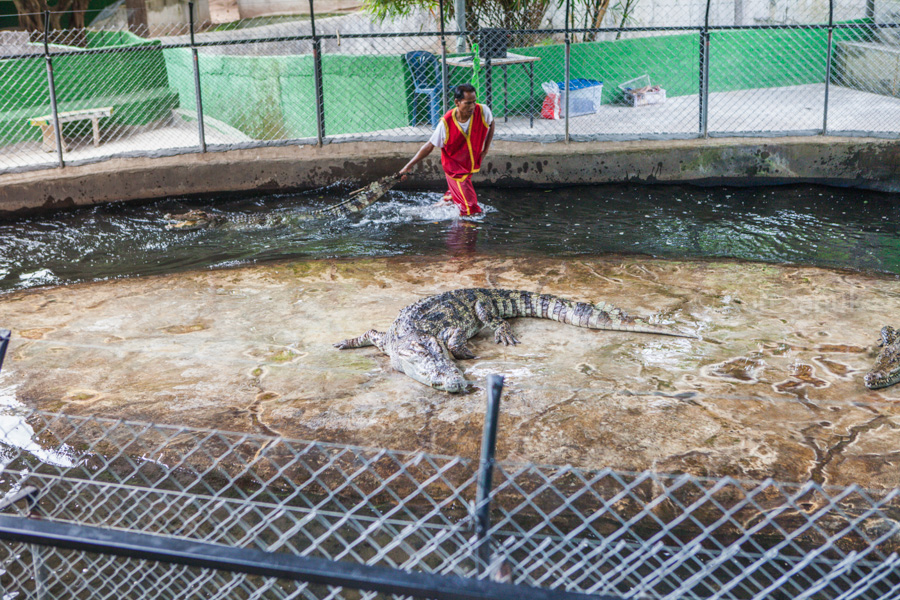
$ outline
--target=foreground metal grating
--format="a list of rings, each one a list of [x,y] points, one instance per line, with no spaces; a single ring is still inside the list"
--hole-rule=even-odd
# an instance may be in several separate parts
[[[900,538],[898,490],[883,491],[723,479],[497,462],[491,496],[490,554],[486,565],[478,557],[473,515],[479,462],[466,458],[363,448],[235,433],[24,411],[2,416],[0,491],[7,500],[0,521],[30,515],[36,527],[65,525],[124,536],[150,535],[162,549],[193,541],[221,548],[323,560],[344,569],[357,565],[473,579],[499,573],[510,582],[535,588],[628,598],[896,598],[900,592],[897,549]],[[379,593],[214,568],[103,554],[91,549],[6,542],[0,545],[0,584],[9,598],[257,598],[375,598]]]

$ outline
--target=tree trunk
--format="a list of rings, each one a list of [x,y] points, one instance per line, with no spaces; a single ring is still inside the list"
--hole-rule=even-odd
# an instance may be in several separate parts
[[[85,13],[91,0],[59,0],[54,7],[49,7],[46,0],[13,0],[18,14],[20,27],[29,32],[33,41],[38,41],[44,31],[44,12],[50,9],[50,32],[58,32],[66,28],[70,28],[74,30],[66,34],[57,33],[49,36],[51,42],[86,47],[87,41],[84,31],[85,23]]]
[[[19,17],[19,23],[20,27],[29,32],[38,31],[43,31],[43,11],[47,5],[39,0],[13,0],[15,6]]]
[[[631,12],[637,0],[625,0],[625,4],[619,26],[624,27],[627,21],[631,15]],[[618,31],[616,36],[616,40],[620,39],[622,34],[622,30]]]
[[[148,36],[148,23],[146,5],[145,0],[126,0],[125,3],[128,14],[128,24],[129,30],[136,35],[143,37]]]
[[[592,13],[593,11],[592,27],[596,29],[601,27],[601,26],[609,5],[609,0],[598,0],[594,3]],[[596,38],[596,33],[592,33],[583,35],[583,41],[594,41]]]

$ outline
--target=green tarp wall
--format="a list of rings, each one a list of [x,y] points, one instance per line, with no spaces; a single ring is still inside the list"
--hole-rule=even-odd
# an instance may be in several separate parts
[[[253,138],[265,140],[315,137],[317,133],[313,59],[311,55],[273,56],[235,56],[206,54],[201,52],[199,62],[204,115],[236,128]],[[406,94],[408,74],[401,58],[394,56],[327,56],[323,56],[323,74],[325,123],[327,135],[361,132],[407,126]],[[189,49],[172,49],[164,51],[170,86],[178,91],[182,108],[194,111],[196,106],[191,53]]]
[[[172,107],[177,106],[177,95],[169,89],[164,59],[158,42],[149,42],[127,33],[104,33],[88,32],[88,48],[96,48],[110,46],[148,46],[150,50],[115,53],[58,56],[53,59],[54,77],[59,111],[114,106],[113,116],[101,123],[127,125],[143,125],[168,116]],[[26,122],[29,118],[49,114],[51,110],[45,59],[39,55],[33,58],[0,60],[0,142],[7,143],[41,139],[40,130]],[[82,122],[66,124],[67,128],[84,127]],[[78,50],[55,45],[54,50]]]

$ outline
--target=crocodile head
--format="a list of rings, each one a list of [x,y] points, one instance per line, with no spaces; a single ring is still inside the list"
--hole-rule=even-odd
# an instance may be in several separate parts
[[[221,218],[201,210],[194,209],[185,213],[179,214],[166,214],[165,219],[175,222],[166,225],[166,230],[192,231],[215,227],[222,222]]]
[[[465,391],[468,385],[462,373],[453,361],[446,346],[434,336],[416,331],[391,339],[390,354],[392,358],[392,366],[419,382],[439,390],[451,393],[460,393]]]
[[[881,329],[881,339],[879,343],[882,348],[877,357],[873,369],[864,376],[864,383],[868,389],[877,389],[887,387],[900,381],[900,333],[889,326]]]

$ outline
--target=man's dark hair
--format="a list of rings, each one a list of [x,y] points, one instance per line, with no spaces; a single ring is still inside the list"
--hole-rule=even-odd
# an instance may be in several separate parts
[[[465,94],[470,93],[476,93],[475,87],[468,83],[464,83],[456,86],[454,94],[454,99],[458,101],[464,100]]]

